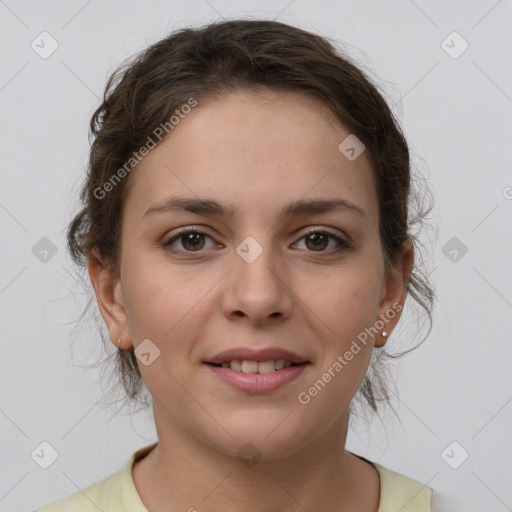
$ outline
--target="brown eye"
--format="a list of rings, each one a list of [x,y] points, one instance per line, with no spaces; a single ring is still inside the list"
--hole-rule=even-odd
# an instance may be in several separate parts
[[[308,233],[300,239],[305,241],[305,246],[307,250],[314,252],[322,252],[331,253],[351,248],[350,244],[338,236],[330,232],[326,231],[316,230]],[[329,243],[333,244],[328,251]]]
[[[323,233],[316,232],[309,234],[305,237],[306,245],[309,249],[316,250],[322,250],[326,248],[328,244],[329,240],[329,236]]]
[[[211,237],[201,232],[193,230],[186,231],[183,231],[171,238],[163,244],[164,247],[177,252],[197,252],[204,248],[206,243],[205,238],[211,239]],[[181,243],[182,248],[173,246],[177,242]]]

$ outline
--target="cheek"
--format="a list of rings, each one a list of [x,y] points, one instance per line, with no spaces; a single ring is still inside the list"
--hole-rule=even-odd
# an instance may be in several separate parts
[[[298,396],[298,402],[303,406],[307,405],[310,412],[333,420],[331,406],[341,414],[345,410],[359,388],[365,376],[371,359],[374,343],[371,334],[367,329],[376,322],[380,293],[380,277],[378,265],[356,265],[348,266],[326,281],[307,298],[307,309],[313,313],[309,316],[316,325],[317,342],[321,347],[321,358],[314,374]]]
[[[164,349],[172,344],[173,352],[182,350],[189,343],[180,343],[181,340],[190,340],[195,338],[200,330],[205,317],[203,309],[208,300],[208,293],[215,284],[215,278],[211,275],[197,280],[197,273],[192,269],[169,268],[164,265],[144,264],[127,266],[126,278],[129,299],[127,303],[127,314],[130,332],[135,345],[147,338],[151,339],[155,344]]]
[[[375,323],[379,300],[379,273],[352,267],[345,272],[338,274],[337,278],[328,281],[329,284],[310,297],[308,307],[321,321],[319,325],[324,334],[318,336],[318,341],[322,346],[322,356],[314,373],[304,387],[298,391],[297,400],[301,407],[305,407],[311,417],[323,417],[326,424],[336,421],[347,409],[367,373],[372,354],[374,342],[367,329]]]
[[[172,328],[182,312],[183,303],[180,299],[180,288],[178,287],[170,292],[169,284],[162,272],[149,272],[141,266],[131,270],[126,279],[129,284],[129,308],[127,308],[127,315],[129,320],[131,335],[136,346],[142,339],[149,338],[158,344],[165,332]]]
[[[195,340],[199,337],[204,320],[204,311],[201,311],[201,299],[207,292],[208,286],[187,284],[183,278],[179,281],[175,271],[171,272],[153,267],[149,272],[146,266],[133,267],[126,279],[129,284],[129,300],[126,310],[130,332],[135,349],[144,341],[148,339],[153,343],[148,345],[152,361],[146,366],[142,358],[138,364],[141,375],[152,396],[165,402],[165,395],[173,396],[172,401],[180,403],[182,407],[190,407],[179,383],[186,381],[190,369],[188,364],[190,352]]]
[[[312,318],[317,317],[323,324],[327,334],[328,345],[340,350],[362,331],[377,320],[377,314],[380,296],[380,275],[377,267],[350,265],[326,278],[320,285],[307,277],[303,279],[302,290],[314,290],[307,295],[304,302],[310,312]]]

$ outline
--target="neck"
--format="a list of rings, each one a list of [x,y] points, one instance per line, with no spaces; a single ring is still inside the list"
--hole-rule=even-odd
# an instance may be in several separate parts
[[[134,482],[143,502],[151,512],[174,510],[235,512],[241,510],[249,512],[265,510],[269,512],[289,512],[303,510],[324,510],[377,512],[379,501],[379,478],[375,468],[345,450],[348,421],[348,411],[341,424],[337,423],[321,437],[301,448],[279,458],[267,458],[254,447],[248,447],[244,452],[248,457],[234,457],[198,440],[177,426],[162,428],[155,408],[155,414],[159,443],[146,457],[133,465],[132,472]]]

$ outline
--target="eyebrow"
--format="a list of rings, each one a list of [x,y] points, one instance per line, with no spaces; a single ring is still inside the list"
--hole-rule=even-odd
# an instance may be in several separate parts
[[[203,215],[217,215],[227,217],[232,217],[235,212],[235,207],[227,208],[216,201],[208,199],[198,198],[170,197],[161,202],[154,205],[147,209],[143,215],[143,219],[154,214],[163,213],[175,210],[183,210]],[[368,218],[364,209],[346,200],[339,198],[333,199],[301,199],[284,206],[279,215],[278,220],[281,220],[287,217],[309,214],[318,214],[341,209],[350,212],[354,213],[361,217],[368,223]]]

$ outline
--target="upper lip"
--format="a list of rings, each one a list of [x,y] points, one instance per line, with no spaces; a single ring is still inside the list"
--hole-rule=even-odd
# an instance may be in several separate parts
[[[298,364],[309,362],[308,360],[290,351],[276,347],[272,347],[256,350],[250,348],[238,347],[239,348],[229,349],[221,352],[204,362],[209,363],[220,364],[224,362],[228,362],[234,360],[247,360],[261,362],[282,359],[290,361],[293,363]]]

